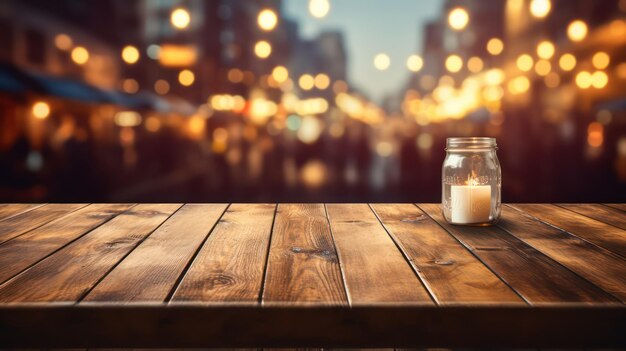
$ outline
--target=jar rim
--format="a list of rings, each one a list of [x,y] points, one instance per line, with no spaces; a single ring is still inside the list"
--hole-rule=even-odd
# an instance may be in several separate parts
[[[493,148],[497,148],[496,138],[486,137],[452,137],[446,139],[446,149],[456,149],[460,148],[465,149],[478,149]]]

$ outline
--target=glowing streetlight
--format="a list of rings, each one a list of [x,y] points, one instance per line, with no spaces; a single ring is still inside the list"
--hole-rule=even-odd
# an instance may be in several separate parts
[[[536,18],[542,18],[546,17],[549,13],[551,9],[551,4],[550,0],[532,0],[530,4],[530,11],[532,15]]]
[[[588,30],[587,24],[581,20],[576,20],[571,22],[568,26],[567,30],[567,34],[570,40],[577,42],[582,41],[586,37]]]
[[[272,52],[272,48],[269,42],[263,40],[256,42],[254,49],[255,53],[259,58],[264,59],[270,56],[271,52]]]
[[[281,83],[285,82],[289,78],[289,74],[287,68],[283,66],[277,66],[273,69],[272,74],[272,76],[275,81],[279,83]]]
[[[140,58],[140,54],[137,48],[133,46],[128,45],[123,48],[121,55],[122,59],[128,64],[132,64],[136,63],[139,59]]]
[[[389,68],[390,64],[390,59],[388,55],[383,53],[380,53],[375,56],[374,61],[374,65],[376,69],[383,71]]]
[[[171,23],[175,28],[180,29],[184,29],[188,27],[190,23],[191,19],[190,14],[186,9],[182,8],[178,8],[173,11],[172,12],[170,18]]]
[[[555,51],[555,49],[554,44],[549,41],[546,41],[548,40],[540,42],[537,46],[536,51],[538,56],[543,59],[549,59],[554,55]]]
[[[575,80],[577,86],[582,89],[587,89],[591,87],[592,83],[592,76],[589,72],[585,71],[581,71],[576,75]]]
[[[595,71],[591,76],[591,84],[594,88],[599,89],[600,89],[604,88],[607,84],[609,79],[607,74],[605,72],[601,71]]]
[[[446,69],[450,72],[453,73],[459,72],[462,69],[463,65],[463,61],[460,56],[456,55],[452,55],[448,56],[445,62]]]
[[[83,65],[89,60],[89,53],[87,49],[81,46],[79,46],[74,48],[71,52],[71,57],[72,59],[76,64]]]
[[[260,28],[265,31],[270,31],[274,29],[276,27],[278,19],[276,14],[273,10],[269,9],[263,9],[259,14],[257,20],[257,22]]]
[[[178,76],[179,83],[184,86],[189,86],[193,84],[195,80],[195,76],[193,72],[189,70],[186,69],[181,71]]]
[[[38,119],[45,119],[49,116],[50,112],[50,107],[48,103],[41,101],[37,101],[39,102],[34,103],[32,107],[32,115]]]
[[[492,55],[496,56],[502,53],[503,49],[504,49],[504,45],[501,39],[497,38],[491,38],[487,43],[487,51]]]
[[[407,67],[410,71],[415,72],[417,72],[421,70],[423,66],[423,59],[418,55],[411,55],[407,60]]]
[[[455,30],[461,30],[465,28],[469,22],[469,14],[465,9],[460,7],[456,7],[450,11],[448,17],[448,21],[451,28]]]
[[[328,13],[330,9],[330,4],[328,0],[310,0],[309,3],[308,8],[311,15],[316,18],[321,18],[325,17]]]

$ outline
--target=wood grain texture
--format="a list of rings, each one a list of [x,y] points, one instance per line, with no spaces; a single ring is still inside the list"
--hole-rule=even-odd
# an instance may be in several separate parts
[[[604,205],[610,207],[626,212],[626,203],[606,203],[602,205]]]
[[[57,219],[69,213],[87,205],[88,204],[49,204],[44,206],[33,209],[29,211],[4,220],[0,222],[0,244],[1,244],[26,232],[53,220]]]
[[[610,207],[597,204],[557,204],[558,206],[599,221],[612,225],[626,231],[626,213],[620,210]]]
[[[41,206],[46,204],[0,204],[0,221],[24,213]]]
[[[76,302],[85,294],[112,268],[129,252],[173,213],[181,205],[171,204],[143,204],[135,207],[92,231],[3,285],[0,289],[0,302],[39,302],[62,301]]]
[[[276,302],[303,304],[347,305],[347,298],[344,288],[337,255],[332,238],[323,204],[279,204],[277,210],[266,271],[262,303],[269,304]]]
[[[522,299],[452,236],[413,204],[372,204],[371,206],[380,219],[387,230],[408,258],[438,303],[442,305],[468,303],[488,303],[499,304],[524,303]]]
[[[539,221],[532,217],[512,208],[506,206],[502,207],[502,218],[497,225],[502,228],[596,285],[626,303],[626,261],[613,253],[590,243],[559,229]]]
[[[549,204],[513,204],[508,206],[510,206],[523,211],[541,220],[602,247],[611,251],[623,257],[626,257],[626,232],[611,225],[580,215],[568,210]]]
[[[126,210],[132,206],[127,204],[92,204],[30,231],[5,243],[0,246],[0,284],[42,259],[115,216],[119,213]]]
[[[419,207],[467,247],[486,264],[531,304],[558,302],[609,302],[615,300],[599,288],[580,277],[553,260],[498,227],[476,227],[452,225],[446,222],[441,213],[440,205],[430,204],[420,204]]]
[[[267,254],[276,205],[272,204],[232,204],[211,233],[183,278],[172,298],[172,302],[188,301],[205,302],[217,302],[221,301],[258,303],[263,282],[263,275],[267,259]]]
[[[326,206],[333,237],[341,265],[349,300],[351,305],[397,302],[415,302],[432,303],[431,299],[421,282],[367,204],[328,204]]]
[[[168,296],[191,259],[225,210],[228,205],[222,204],[186,204],[170,217],[163,224],[138,246],[97,285],[83,300],[87,302],[104,301],[129,302],[134,301],[163,302]]]

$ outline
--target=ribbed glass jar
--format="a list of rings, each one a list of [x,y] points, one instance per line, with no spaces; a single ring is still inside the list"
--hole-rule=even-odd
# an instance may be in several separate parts
[[[442,169],[442,208],[445,219],[452,224],[484,226],[493,224],[499,219],[501,210],[501,169],[496,153],[497,147],[495,138],[479,137],[462,137],[460,138],[448,138],[446,149],[447,154]]]

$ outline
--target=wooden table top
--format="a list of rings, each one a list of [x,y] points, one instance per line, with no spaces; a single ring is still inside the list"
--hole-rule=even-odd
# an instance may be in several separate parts
[[[4,204],[0,206],[0,347],[64,347],[111,346],[161,347],[340,346],[425,346],[436,347],[481,346],[625,346],[626,312],[626,204],[503,204],[501,222],[491,227],[456,226],[445,223],[438,204]]]

